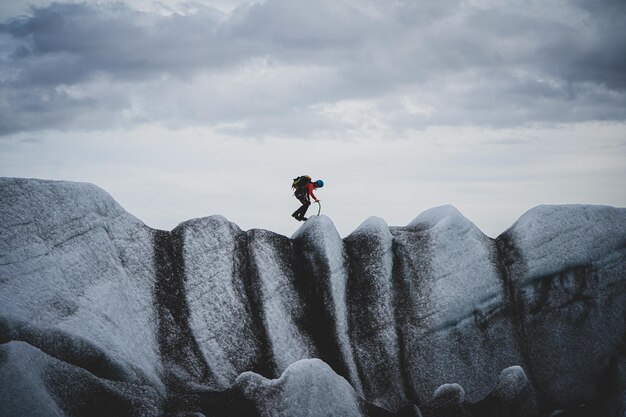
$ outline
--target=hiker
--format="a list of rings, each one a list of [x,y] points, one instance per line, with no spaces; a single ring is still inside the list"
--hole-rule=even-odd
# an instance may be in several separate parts
[[[311,203],[310,199],[312,196],[315,202],[320,202],[314,194],[312,190],[323,187],[324,183],[322,180],[318,180],[312,183],[310,176],[305,175],[295,178],[292,184],[292,188],[295,188],[294,196],[302,203],[302,206],[293,213],[292,217],[299,221],[306,221],[307,219],[305,215]]]

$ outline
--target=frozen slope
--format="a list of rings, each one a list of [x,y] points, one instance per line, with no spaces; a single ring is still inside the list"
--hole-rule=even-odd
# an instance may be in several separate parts
[[[243,373],[236,379],[236,384],[246,397],[256,404],[260,416],[281,416],[318,417],[329,416],[358,417],[362,416],[361,401],[351,385],[344,379],[340,377],[325,363],[318,359],[308,359],[299,361],[289,366],[279,379],[269,380],[260,375],[250,372]],[[306,403],[306,407],[301,406]]]
[[[244,231],[220,215],[190,220],[171,231],[152,230],[122,209],[107,193],[90,184],[0,178],[0,385],[0,415],[215,415],[308,415],[323,409],[330,415],[422,415],[426,417],[451,414],[485,417],[516,409],[516,415],[532,416],[583,404],[608,417],[623,415],[626,383],[626,209],[597,206],[542,206],[531,210],[497,239],[488,238],[452,206],[437,207],[421,214],[406,227],[389,227],[381,218],[370,218],[343,240],[327,216],[312,217],[289,238],[264,230]]]
[[[498,239],[505,251],[516,303],[520,311],[522,339],[520,346],[528,359],[527,364],[539,389],[559,405],[570,404],[583,400],[590,401],[606,395],[607,385],[613,384],[616,377],[612,368],[618,360],[617,352],[625,347],[626,339],[626,222],[624,210],[610,207],[569,205],[571,206],[540,206],[529,211]]]
[[[157,319],[153,295],[156,274],[152,266],[152,231],[135,218],[127,213],[106,193],[93,185],[33,180],[1,179],[0,184],[0,340],[7,353],[1,358],[36,367],[40,363],[53,368],[51,361],[86,370],[92,375],[112,381],[129,383],[146,388],[156,398],[165,391],[160,378],[161,364],[156,330]],[[68,373],[63,392],[80,392],[86,388]],[[11,386],[14,379],[7,371],[9,365],[5,364],[1,380],[3,385]],[[26,383],[35,379],[21,374],[24,393],[29,392]],[[11,341],[20,341],[28,344],[26,348]],[[64,373],[57,370],[59,381]],[[0,407],[8,407],[6,401]]]
[[[375,404],[390,409],[396,409],[407,402],[405,387],[406,383],[397,326],[394,295],[393,254],[393,238],[386,223],[381,218],[371,217],[361,224],[345,241],[349,263],[349,277],[346,293],[349,321],[349,333],[357,367],[362,384],[364,396],[371,399]]]
[[[413,249],[426,267],[418,275],[420,291],[415,291],[414,307],[409,310],[414,314],[412,322],[404,328],[403,334],[412,388],[419,397],[430,394],[436,387],[447,382],[455,382],[462,385],[469,400],[476,401],[486,396],[494,387],[498,373],[503,369],[512,365],[525,365],[519,351],[515,330],[515,317],[509,301],[499,262],[496,244],[452,206],[444,206],[428,210],[417,217],[403,231],[395,230],[397,240],[404,245],[404,250],[412,244],[405,234],[411,232],[421,234],[426,243]]]
[[[94,185],[33,180],[1,179],[0,184],[0,322],[3,338],[22,339],[44,351],[61,356],[65,352],[54,352],[60,342],[83,350],[85,354],[100,356],[99,362],[111,362],[123,378],[135,381],[146,381],[158,386],[160,365],[156,329],[156,317],[153,296],[155,275],[151,260],[153,250],[151,229],[126,212],[106,193]],[[79,357],[66,357],[67,361],[81,361]],[[59,340],[54,344],[47,344],[51,340]]]
[[[189,309],[189,325],[195,339],[212,374],[211,385],[221,389],[229,387],[237,376],[244,370],[257,370],[262,372],[267,361],[264,357],[264,335],[258,325],[258,315],[251,305],[252,301],[248,291],[251,277],[248,258],[246,233],[219,215],[206,218],[191,220],[180,225],[181,249],[184,272],[184,296]]]

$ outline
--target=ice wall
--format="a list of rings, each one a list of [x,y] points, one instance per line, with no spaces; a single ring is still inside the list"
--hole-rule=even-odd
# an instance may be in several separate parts
[[[596,206],[567,205],[563,206],[540,206],[529,211],[497,239],[503,250],[516,307],[519,311],[521,337],[519,346],[527,359],[526,365],[539,389],[551,400],[563,405],[581,401],[592,401],[605,394],[616,381],[615,369],[620,349],[624,349],[626,338],[626,221],[623,209]]]
[[[104,191],[90,184],[13,179],[0,179],[0,341],[23,340],[43,351],[89,369],[95,374],[104,373],[111,378],[148,382],[161,389],[159,349],[156,330],[157,320],[153,295],[156,276],[153,261],[153,231],[125,211]]]
[[[327,387],[351,393],[342,406],[360,415],[418,415],[414,405],[433,416],[450,405],[475,416],[497,403],[499,411],[523,400],[528,386],[536,393],[528,412],[603,403],[612,404],[605,415],[621,415],[625,388],[626,280],[626,209],[598,206],[541,206],[530,211],[497,239],[488,238],[451,205],[427,210],[405,227],[390,227],[380,218],[370,218],[343,240],[327,216],[312,217],[289,238],[264,230],[243,231],[220,215],[186,221],[170,232],[151,229],[123,210],[108,194],[89,184],[0,178],[0,352],[0,383],[8,384],[31,357],[34,369],[19,377],[26,393],[30,383],[43,410],[58,415],[77,415],[42,379],[41,375],[55,374],[54,384],[67,384],[70,399],[84,401],[90,390],[111,392],[117,403],[134,404],[125,415],[136,415],[138,407],[171,415],[244,403],[251,415],[289,415],[292,404],[281,405],[283,411],[272,414],[273,401],[303,401],[307,380],[319,391],[315,401],[324,402]],[[93,377],[64,381],[59,366],[79,367]],[[514,400],[503,387],[503,378],[520,386]],[[0,401],[0,411],[9,412],[12,403]]]

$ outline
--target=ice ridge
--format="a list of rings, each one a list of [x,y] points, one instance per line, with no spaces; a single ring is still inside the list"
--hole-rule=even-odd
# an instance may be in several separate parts
[[[388,226],[383,219],[371,217],[343,240],[327,216],[312,217],[289,238],[266,230],[243,230],[220,215],[185,221],[171,231],[153,230],[125,211],[105,192],[93,185],[30,179],[1,178],[0,183],[0,383],[6,387],[28,357],[54,377],[55,384],[73,386],[58,364],[96,392],[105,392],[134,415],[139,397],[144,415],[176,415],[211,410],[244,415],[293,415],[294,409],[303,410],[304,389],[317,390],[311,406],[333,400],[327,389],[341,391],[346,402],[334,402],[349,415],[435,415],[455,409],[459,414],[488,416],[521,403],[528,416],[554,410],[601,404],[604,415],[622,415],[626,382],[626,209],[603,206],[540,206],[529,211],[498,238],[490,239],[451,205],[422,212],[407,227]],[[22,377],[23,392],[16,386],[0,395],[23,396],[29,390],[40,392],[41,408],[60,415],[76,415],[66,401],[86,401],[88,390],[63,389],[73,394],[65,401],[44,383],[39,370],[36,377]],[[0,401],[0,411],[10,416],[16,401]],[[120,383],[133,387],[125,398]]]

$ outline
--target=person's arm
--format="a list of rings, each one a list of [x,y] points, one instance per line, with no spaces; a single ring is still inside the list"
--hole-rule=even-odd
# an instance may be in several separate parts
[[[307,184],[307,190],[309,195],[316,201],[319,201],[313,193],[314,185],[312,183],[308,183],[310,184]]]

